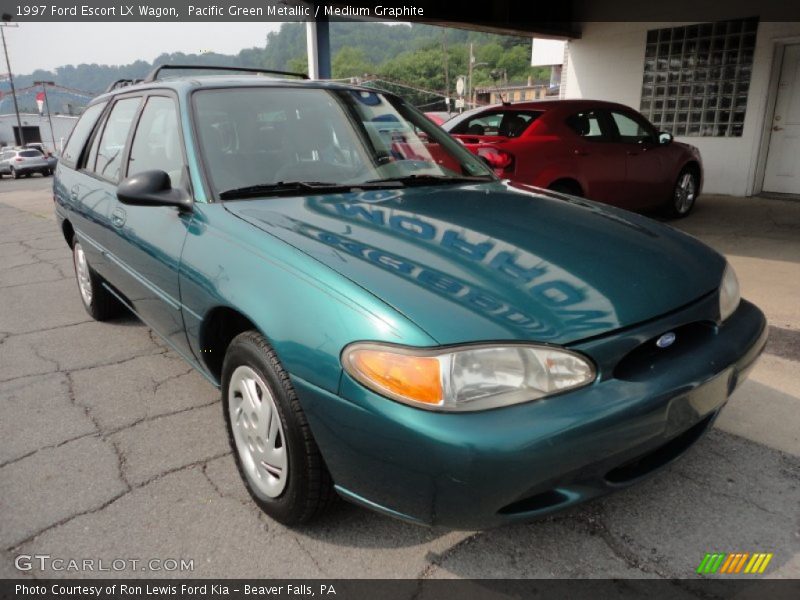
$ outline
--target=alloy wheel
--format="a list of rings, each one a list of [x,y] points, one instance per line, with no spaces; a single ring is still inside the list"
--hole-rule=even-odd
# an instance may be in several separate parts
[[[674,196],[674,204],[676,212],[682,215],[688,213],[692,207],[696,196],[696,186],[694,176],[689,172],[684,172],[680,177],[676,186]]]

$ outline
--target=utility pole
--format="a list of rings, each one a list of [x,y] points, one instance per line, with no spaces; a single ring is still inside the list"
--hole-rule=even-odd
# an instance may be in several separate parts
[[[16,23],[12,26],[10,22],[13,16],[7,13],[2,13],[2,23],[0,23],[0,36],[2,37],[2,41],[7,67],[12,96],[21,146],[25,146],[25,139],[20,117],[11,68],[5,39],[4,30],[7,27],[17,27]]]
[[[46,86],[53,86],[56,84],[52,81],[35,81],[33,85],[41,85],[44,95],[44,103],[47,113],[49,125],[51,132],[51,136],[53,148],[53,152],[56,152],[57,150],[51,116],[51,112],[49,106],[49,102],[46,89]]]
[[[443,27],[442,32],[443,60],[444,66],[445,90],[445,102],[448,115],[450,112],[450,99],[449,76],[447,41],[446,39],[447,29]]]
[[[468,69],[468,87],[467,95],[468,103],[472,104],[473,78],[473,65],[474,61],[473,48],[473,43],[471,42],[469,46]]]

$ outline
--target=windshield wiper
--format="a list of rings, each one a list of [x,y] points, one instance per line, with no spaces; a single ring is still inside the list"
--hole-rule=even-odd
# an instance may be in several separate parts
[[[385,184],[394,183],[398,185],[428,185],[465,183],[488,182],[494,179],[490,176],[456,176],[425,174],[412,174],[406,176],[396,177],[384,180],[372,180],[365,182],[370,184],[381,182]]]
[[[219,194],[220,199],[246,198],[250,197],[274,195],[284,195],[299,192],[307,192],[328,193],[347,192],[362,189],[377,189],[389,187],[400,187],[403,183],[390,180],[377,180],[359,183],[340,183],[305,181],[280,182],[269,184],[261,184],[226,190]]]

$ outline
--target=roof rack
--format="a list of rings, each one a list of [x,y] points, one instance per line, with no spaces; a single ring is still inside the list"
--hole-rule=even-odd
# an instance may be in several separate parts
[[[104,93],[107,93],[115,89],[137,84],[142,82],[142,79],[119,79],[109,85],[106,89]]]
[[[156,81],[159,74],[162,70],[214,70],[240,72],[279,75],[297,77],[304,79],[309,79],[308,75],[303,73],[245,67],[218,66],[198,65],[171,65],[165,64],[157,67],[150,72],[142,82],[151,82]]]

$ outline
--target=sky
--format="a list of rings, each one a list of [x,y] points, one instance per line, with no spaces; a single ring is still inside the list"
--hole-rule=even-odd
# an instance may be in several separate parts
[[[217,23],[198,22],[164,23],[82,23],[78,22],[64,23],[22,22],[17,28],[5,28],[6,40],[13,74],[28,74],[39,68],[48,70],[68,64],[92,63],[116,65],[127,64],[139,59],[150,61],[164,52],[200,53],[206,50],[232,55],[244,48],[265,45],[267,32],[279,29],[282,23],[268,22]],[[3,64],[0,71],[5,73],[6,69]]]

